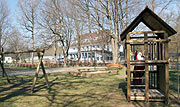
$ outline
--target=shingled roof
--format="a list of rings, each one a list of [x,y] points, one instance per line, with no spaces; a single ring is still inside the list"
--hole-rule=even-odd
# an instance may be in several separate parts
[[[158,30],[163,30],[167,32],[169,37],[170,36],[171,36],[177,33],[177,32],[164,21],[150,9],[146,6],[146,7],[132,22],[121,34],[120,36],[122,41],[123,40],[126,39],[126,35],[130,32],[134,30],[139,24],[140,22],[144,23],[147,27],[153,31]],[[159,34],[157,35],[161,38],[163,38],[163,35]]]

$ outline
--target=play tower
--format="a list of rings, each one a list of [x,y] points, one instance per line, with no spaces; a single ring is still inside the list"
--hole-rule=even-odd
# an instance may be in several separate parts
[[[169,80],[168,59],[168,43],[170,40],[169,41],[168,37],[173,35],[177,32],[172,28],[157,15],[147,7],[134,19],[134,21],[122,32],[121,36],[121,40],[124,41],[125,39],[125,53],[126,57],[127,75],[127,97],[128,101],[135,100],[156,101],[164,101],[168,102],[169,97]],[[143,52],[144,60],[134,60],[131,56],[131,52],[134,53],[136,48],[137,47],[142,47]],[[132,32],[141,22],[145,24],[152,31],[138,32]],[[140,66],[144,69],[133,69],[138,66]],[[137,74],[141,74],[138,78]],[[134,82],[138,80],[141,80],[138,82]],[[149,68],[153,67],[153,69]]]

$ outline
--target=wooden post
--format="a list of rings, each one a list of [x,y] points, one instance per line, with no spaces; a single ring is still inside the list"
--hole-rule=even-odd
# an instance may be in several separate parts
[[[157,42],[157,43],[157,60],[160,60],[160,56],[159,49],[160,51],[159,42]]]
[[[146,101],[150,100],[149,99],[149,69],[148,68],[149,64],[145,64],[145,93]],[[145,62],[148,61],[148,44],[147,39],[148,41],[147,33],[144,33],[144,52],[145,58]]]
[[[39,62],[37,67],[34,79],[32,87],[31,91],[32,89],[32,93],[34,90],[35,84],[37,80],[40,68],[40,67],[42,60],[42,56],[40,56]],[[38,54],[40,54],[39,51]]]
[[[152,50],[152,60],[155,60],[155,45],[153,41]]]
[[[164,71],[165,75],[165,91],[166,103],[168,103],[169,97],[169,73],[168,64],[165,64],[165,73]],[[165,42],[165,50],[164,48],[165,54],[165,60],[169,61],[168,60],[168,42]],[[167,41],[168,39],[168,35],[165,31],[164,36]]]
[[[9,77],[8,76],[4,68],[4,57],[3,56],[5,55],[1,54],[1,61],[0,62],[2,70],[2,75],[3,77],[6,76],[7,82],[10,83]],[[2,51],[3,53],[3,49],[2,47]]]
[[[126,58],[127,64],[127,81],[128,79],[127,86],[127,93],[128,101],[130,101],[130,95],[131,95],[130,91],[131,87],[130,88],[131,82],[131,78],[130,74],[131,76],[130,71],[130,43],[126,43],[127,47],[126,56],[127,60]],[[130,40],[130,36],[128,33],[127,38],[127,40]]]
[[[149,57],[150,55],[150,60],[152,60],[152,42],[150,42],[149,49],[149,54],[150,52]]]
[[[43,73],[44,76],[47,84],[48,88],[50,87],[49,84],[46,72],[45,71],[44,65],[41,59],[41,65]],[[38,55],[39,59],[42,57],[43,59],[44,54],[44,50],[42,53],[42,56],[41,56],[39,52]]]

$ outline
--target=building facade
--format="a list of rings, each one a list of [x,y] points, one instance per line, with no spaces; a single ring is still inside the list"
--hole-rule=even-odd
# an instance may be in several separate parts
[[[81,54],[80,61],[83,62],[91,62],[91,59],[94,62],[99,63],[103,63],[103,62],[107,63],[111,63],[112,61],[112,51],[110,39],[110,36],[105,33],[101,33],[101,34],[97,32],[93,32],[95,33],[89,33],[82,35],[81,34],[80,40]],[[77,61],[78,59],[78,40],[75,38],[72,42],[69,51],[68,60]],[[123,52],[123,46],[121,45],[119,45],[119,52]],[[91,55],[92,52],[92,57]]]

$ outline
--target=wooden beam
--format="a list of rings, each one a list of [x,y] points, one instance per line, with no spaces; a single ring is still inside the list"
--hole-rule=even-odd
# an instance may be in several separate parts
[[[141,36],[142,37],[137,37],[139,36],[135,37],[130,37],[130,39],[136,39],[145,38]],[[156,36],[150,36],[147,38],[159,38]]]
[[[169,99],[169,71],[168,64],[165,64],[165,91],[166,103],[168,103]],[[165,54],[165,60],[169,61],[168,60],[168,43],[165,43],[165,50],[164,48]],[[167,41],[168,39],[168,35],[165,31],[164,36]]]
[[[127,64],[127,77],[128,81],[127,86],[127,93],[128,101],[130,101],[130,94],[131,96],[130,92],[131,88],[130,90],[131,81],[130,78],[131,78],[130,74],[131,76],[130,71],[130,44],[127,43],[126,46],[127,44],[127,51],[126,56],[127,60],[126,58]],[[130,38],[130,35],[127,35],[127,40],[131,39]]]
[[[126,43],[138,43],[151,42],[169,42],[171,40],[169,39],[165,40],[167,39],[154,39],[150,40],[146,39],[148,40],[126,40]]]
[[[168,64],[168,61],[166,60],[148,60],[146,61],[145,62],[145,63],[150,64]]]
[[[138,32],[130,32],[127,34],[145,34],[143,33],[150,34],[148,33],[152,34],[150,33],[154,34],[161,33],[165,33],[165,31],[161,30],[159,31],[150,31]]]
[[[145,95],[146,101],[149,101],[149,66],[148,68],[149,64],[145,64]],[[144,52],[145,60],[147,63],[148,59],[148,42],[146,42],[144,44]],[[148,37],[147,39],[147,33],[144,33],[144,40],[147,41]]]
[[[3,72],[2,76],[4,77],[5,76],[7,80],[8,83],[10,83],[10,82],[9,78],[4,68],[4,64],[3,55],[1,55],[1,59],[0,63],[2,70],[2,74]]]
[[[4,54],[14,54],[25,53],[38,52],[43,52],[45,50],[43,49],[36,49],[34,50],[22,50],[9,52],[2,52],[0,53],[1,55]]]
[[[48,87],[49,88],[50,88],[47,76],[44,66],[43,62],[42,61],[41,59],[41,66],[42,70],[46,83]],[[43,51],[41,56],[39,52],[38,53],[39,60],[42,56],[42,59],[44,55],[44,51]]]
[[[31,91],[32,90],[33,93],[34,91],[35,83],[36,83],[38,76],[40,68],[40,67],[42,60],[42,56],[40,56],[39,62],[37,67],[34,79],[32,87]],[[40,54],[39,51],[38,54]]]

